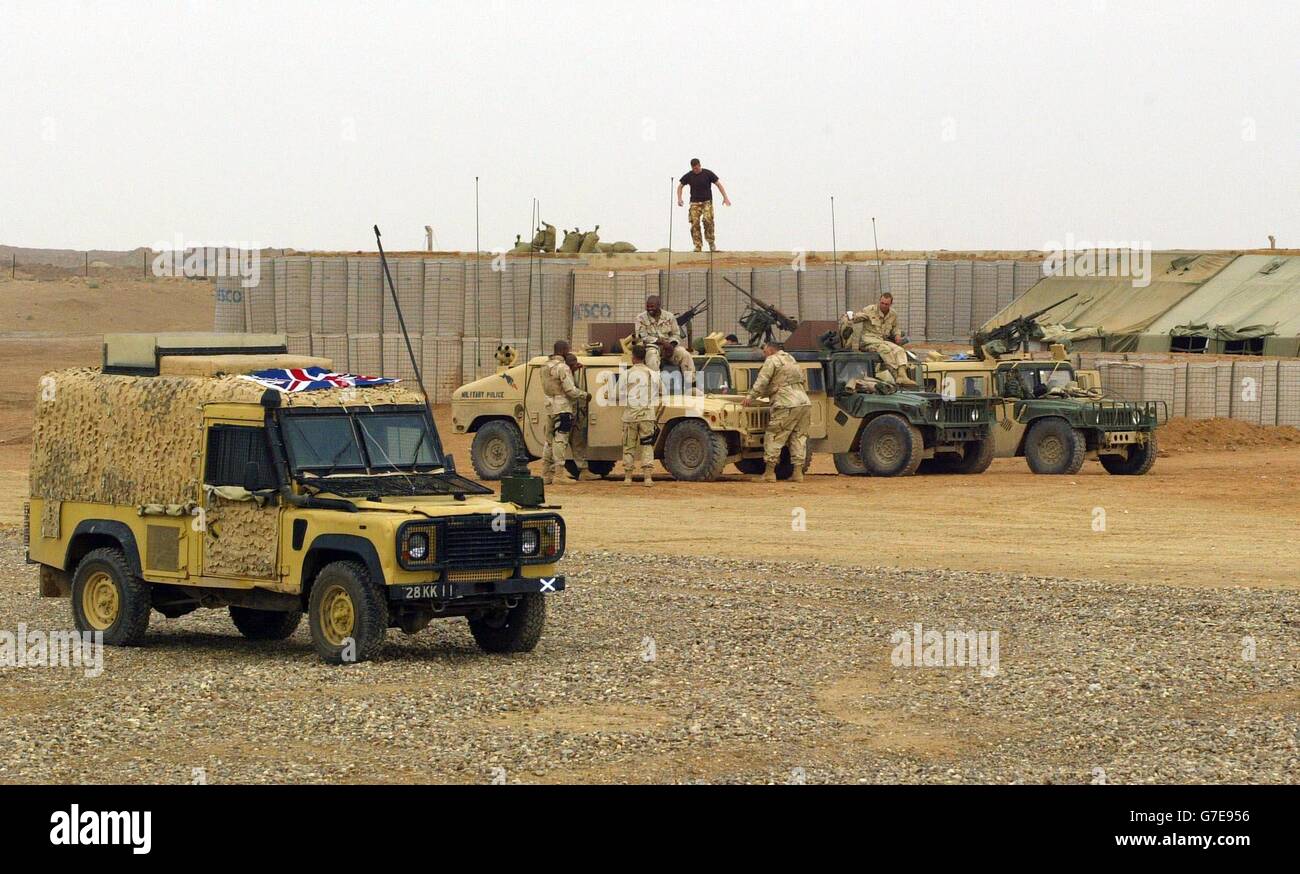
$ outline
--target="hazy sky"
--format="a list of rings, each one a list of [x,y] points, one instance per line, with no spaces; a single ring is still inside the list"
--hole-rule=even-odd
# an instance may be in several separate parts
[[[543,218],[561,227],[601,225],[601,238],[655,249],[667,244],[671,182],[695,155],[720,175],[736,205],[717,209],[721,249],[830,248],[830,195],[835,195],[840,249],[869,247],[871,214],[886,248],[1035,248],[1066,239],[1149,241],[1157,248],[1262,246],[1273,232],[1282,246],[1300,246],[1300,16],[1293,2],[890,2],[503,3],[309,2],[64,3],[0,0],[0,243],[40,247],[125,248],[173,241],[370,250],[377,221],[390,248],[423,248],[423,225],[433,224],[440,248],[474,248],[474,176],[480,176],[482,248],[505,247],[527,231],[532,197],[540,198]],[[689,247],[685,210],[674,210],[673,248]]]

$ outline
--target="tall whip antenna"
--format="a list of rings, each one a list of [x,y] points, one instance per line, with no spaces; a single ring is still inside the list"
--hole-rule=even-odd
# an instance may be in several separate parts
[[[873,241],[875,248],[877,259],[876,267],[878,288],[877,297],[884,292],[881,270],[881,258],[876,229],[876,219],[872,216]]]
[[[380,230],[377,225],[373,227],[383,270],[392,299],[400,327],[412,366],[416,381],[425,399],[426,407],[432,419],[431,403],[423,382],[422,376],[404,320],[404,317],[382,244]]]
[[[672,293],[672,239],[674,218],[673,209],[673,203],[674,193],[673,188],[674,178],[670,177],[670,215],[668,238],[667,288],[663,296],[671,301]]]

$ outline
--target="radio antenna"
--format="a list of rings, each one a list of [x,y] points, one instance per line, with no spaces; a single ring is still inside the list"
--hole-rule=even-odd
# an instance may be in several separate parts
[[[400,327],[412,366],[416,381],[425,399],[426,407],[431,418],[433,416],[429,396],[423,382],[422,376],[404,320],[404,317],[382,244],[380,230],[376,224],[373,228],[383,271],[391,296]]]

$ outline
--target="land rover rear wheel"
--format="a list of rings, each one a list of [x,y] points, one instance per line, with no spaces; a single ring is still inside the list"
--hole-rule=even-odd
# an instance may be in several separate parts
[[[151,605],[149,584],[133,575],[122,551],[116,548],[98,548],[87,553],[78,564],[73,578],[71,597],[74,626],[81,632],[102,633],[104,644],[115,646],[132,646],[141,644],[147,630]]]
[[[471,448],[471,461],[478,478],[485,480],[499,480],[510,471],[515,459],[526,451],[522,434],[513,422],[501,420],[493,420],[482,425],[475,434]]]
[[[673,426],[665,441],[663,463],[671,475],[678,481],[715,481],[721,474],[727,462],[727,447],[724,438],[698,419],[687,419]]]
[[[243,636],[250,640],[283,640],[292,635],[300,623],[303,613],[299,611],[284,611],[264,610],[235,606],[229,606],[229,614],[233,623]]]
[[[1048,475],[1073,475],[1081,469],[1085,458],[1086,442],[1083,433],[1061,418],[1051,417],[1036,421],[1029,429],[1025,439],[1025,456],[1032,473]]]
[[[471,633],[479,647],[487,653],[518,653],[531,651],[541,638],[544,629],[546,608],[545,597],[539,593],[523,594],[515,606],[488,613],[482,617],[468,619]]]
[[[876,417],[866,424],[861,435],[860,457],[864,467],[869,475],[884,477],[913,475],[919,467],[924,449],[924,442],[922,432],[898,414],[887,413]]]
[[[1145,443],[1133,444],[1128,447],[1126,456],[1114,455],[1102,455],[1098,458],[1105,470],[1111,475],[1144,475],[1153,467],[1158,451],[1156,436],[1154,431],[1147,435],[1148,439]]]
[[[316,576],[311,589],[308,613],[312,641],[321,659],[333,665],[371,660],[381,652],[388,625],[388,612],[384,594],[371,579],[364,565],[351,561],[336,561],[325,566]]]

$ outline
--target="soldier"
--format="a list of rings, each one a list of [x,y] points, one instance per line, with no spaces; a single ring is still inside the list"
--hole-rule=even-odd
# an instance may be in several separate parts
[[[778,341],[767,341],[763,346],[765,362],[742,405],[749,406],[759,397],[766,396],[771,398],[769,422],[765,435],[764,446],[765,471],[760,480],[766,482],[776,482],[775,470],[783,447],[788,445],[793,469],[792,480],[802,483],[807,445],[807,433],[811,416],[811,403],[806,391],[806,378],[803,370]]]
[[[906,353],[901,346],[902,339],[898,331],[897,314],[892,311],[893,298],[891,292],[882,292],[878,304],[870,306],[852,316],[850,321],[857,338],[857,351],[868,351],[876,353],[899,385],[908,386],[917,385],[908,372],[908,362]]]
[[[681,393],[688,391],[694,384],[695,374],[695,368],[692,355],[675,340],[661,338],[656,345],[658,349],[661,363],[661,368],[670,365],[676,366],[680,373],[680,382],[678,387]]]
[[[590,398],[589,394],[577,388],[566,359],[571,347],[567,341],[559,340],[554,343],[553,354],[541,369],[542,384],[545,397],[545,443],[542,455],[542,468],[544,483],[554,484],[556,465],[563,467],[567,457],[571,457],[570,436],[575,416],[575,404]],[[586,461],[573,458],[579,469],[578,480],[599,478],[587,470]],[[561,475],[561,482],[570,481],[567,476]]]
[[[580,479],[582,470],[588,467],[586,451],[588,446],[587,437],[587,430],[589,418],[589,397],[575,403],[574,418],[572,427],[569,434],[569,448],[575,463],[580,469]],[[583,366],[571,351],[565,355],[565,361],[570,370],[576,384],[578,374]]]
[[[634,325],[634,341],[644,346],[647,366],[656,371],[660,368],[660,353],[657,345],[658,339],[680,340],[682,335],[674,315],[670,312],[661,309],[659,296],[651,295],[646,299],[644,311],[637,316]]]
[[[631,351],[633,363],[625,377],[626,407],[622,416],[623,428],[623,445],[624,485],[631,484],[633,480],[633,471],[638,455],[646,486],[652,485],[653,449],[656,416],[654,406],[660,391],[660,374],[646,365],[645,347],[634,344]]]

